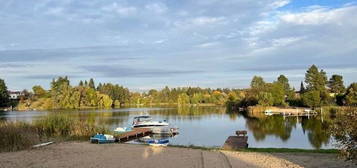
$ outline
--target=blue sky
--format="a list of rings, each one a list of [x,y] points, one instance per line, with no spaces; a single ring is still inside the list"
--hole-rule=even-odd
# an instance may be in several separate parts
[[[68,75],[75,85],[80,80],[95,78],[97,82],[109,82],[121,84],[133,90],[145,90],[152,88],[191,86],[242,88],[248,87],[253,75],[259,75],[269,82],[275,80],[278,75],[283,74],[289,78],[292,85],[298,88],[309,65],[316,64],[327,71],[328,75],[337,74],[343,75],[347,84],[357,81],[357,7],[356,1],[340,0],[193,0],[151,0],[108,0],[104,1],[92,0],[8,0],[0,4],[0,78],[5,79],[9,88],[14,90],[29,89],[34,85],[40,84],[47,88],[53,77]]]

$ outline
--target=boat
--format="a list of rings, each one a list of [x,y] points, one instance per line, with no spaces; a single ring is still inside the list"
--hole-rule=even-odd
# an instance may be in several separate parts
[[[133,124],[132,123],[133,128],[147,128],[160,127],[167,126],[170,124],[164,120],[165,121],[153,121],[151,117],[149,116],[136,116],[138,117],[134,117]]]
[[[104,143],[111,143],[115,142],[115,139],[113,135],[103,134],[96,134],[96,135],[90,138],[90,142],[93,143],[103,144]]]
[[[146,143],[147,143],[151,146],[167,146],[169,142],[169,139],[150,139],[152,140],[147,140]]]
[[[266,110],[264,111],[265,115],[269,116],[273,115],[273,114],[272,110]]]
[[[127,132],[132,131],[132,128],[128,127],[118,127],[113,131],[116,133],[123,133]]]

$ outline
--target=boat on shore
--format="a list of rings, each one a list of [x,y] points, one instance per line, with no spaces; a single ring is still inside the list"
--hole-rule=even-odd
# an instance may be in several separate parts
[[[115,142],[115,139],[113,135],[103,134],[98,134],[94,135],[94,136],[90,138],[90,142],[93,143],[103,144],[104,143],[111,143]]]

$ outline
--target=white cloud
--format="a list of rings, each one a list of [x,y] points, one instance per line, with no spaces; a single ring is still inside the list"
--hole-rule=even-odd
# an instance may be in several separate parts
[[[152,4],[147,5],[144,7],[148,10],[158,14],[162,14],[166,12],[167,12],[168,9],[166,5],[161,3],[154,3]]]
[[[206,42],[208,43],[203,43],[195,46],[195,47],[202,48],[208,48],[220,45],[220,42]]]
[[[274,8],[279,8],[285,6],[290,3],[290,0],[280,0],[276,1],[272,3],[271,2],[271,7]]]
[[[222,23],[222,20],[223,22],[225,18],[223,17],[196,17],[198,18],[194,18],[191,20],[191,24],[192,22],[193,24],[203,26],[201,25],[213,24]]]
[[[310,11],[294,13],[290,13],[282,14],[280,17],[281,20],[287,23],[290,23],[304,25],[315,25],[329,23],[336,21],[338,21],[348,12],[352,10],[357,10],[357,7],[351,6],[353,7],[348,7],[336,9],[331,9],[315,6],[309,9],[313,9]]]
[[[166,42],[168,40],[164,39],[160,39],[162,40],[157,40],[153,42],[156,44],[161,44]]]
[[[137,13],[137,8],[132,6],[123,6],[118,4],[118,3],[115,2],[113,3],[112,4],[108,6],[104,6],[102,9],[102,10],[110,12],[115,12],[122,16],[128,16],[133,15]]]
[[[186,19],[182,21],[178,21],[174,22],[174,25],[179,28],[191,28],[195,27],[214,26],[221,25],[226,23],[226,21],[225,17],[214,17],[200,16],[202,17],[197,17]]]
[[[285,37],[283,38],[273,39],[272,42],[272,46],[275,47],[279,47],[286,46],[293,43],[297,42],[304,39],[306,37]]]

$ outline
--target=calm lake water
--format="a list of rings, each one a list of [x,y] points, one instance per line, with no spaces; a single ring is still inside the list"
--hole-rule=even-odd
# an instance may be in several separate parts
[[[132,122],[133,116],[150,114],[154,120],[166,120],[173,126],[179,127],[180,135],[170,138],[170,144],[177,145],[192,145],[212,147],[222,146],[227,137],[235,134],[235,130],[248,130],[248,139],[249,147],[256,147],[291,148],[303,148],[307,149],[328,148],[334,148],[333,140],[326,130],[329,123],[328,119],[321,116],[307,117],[284,117],[279,115],[267,116],[262,115],[256,116],[233,113],[226,112],[226,109],[222,107],[193,107],[189,108],[126,108],[103,110],[61,111],[68,115],[100,124],[104,124],[113,129],[117,127],[128,127]],[[24,112],[0,112],[0,120],[19,121],[31,122],[49,114],[55,112],[45,111],[28,111]]]

